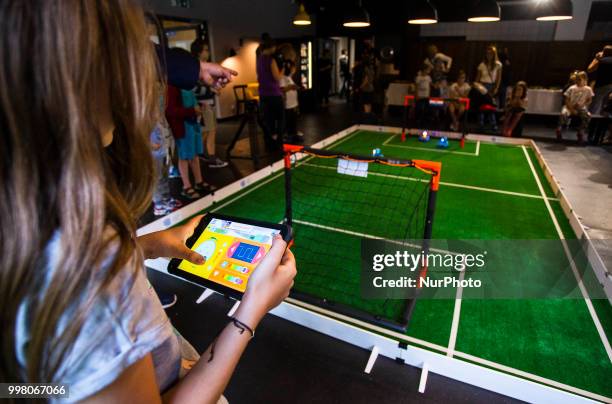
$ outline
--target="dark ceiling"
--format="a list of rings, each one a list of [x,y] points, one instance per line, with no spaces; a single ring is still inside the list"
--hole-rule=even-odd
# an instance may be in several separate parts
[[[392,33],[405,30],[409,31],[414,30],[418,32],[418,28],[406,27],[406,17],[408,9],[412,0],[362,0],[363,7],[370,13],[372,27],[361,32],[370,34],[375,33]],[[308,12],[316,16],[317,30],[320,35],[337,35],[346,34],[353,31],[342,28],[342,18],[346,11],[358,4],[358,0],[304,0],[305,5]],[[439,22],[453,22],[466,21],[468,10],[479,0],[430,0],[438,12]],[[533,14],[536,0],[504,0],[499,2],[501,8],[502,20],[526,20],[535,19]],[[590,20],[605,21],[612,21],[612,1],[593,1]]]

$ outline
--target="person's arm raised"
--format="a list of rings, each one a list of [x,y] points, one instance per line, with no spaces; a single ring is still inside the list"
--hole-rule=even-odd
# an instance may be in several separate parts
[[[274,58],[271,62],[271,71],[273,76],[275,80],[280,81],[283,76],[281,72],[275,59]]]
[[[447,55],[441,53],[439,54],[444,63],[445,67],[444,72],[446,73],[450,72],[452,66],[453,58]]]
[[[603,55],[603,52],[598,52],[595,56],[594,58],[589,65],[587,69],[588,74],[589,73],[592,73],[598,70],[600,60]]]

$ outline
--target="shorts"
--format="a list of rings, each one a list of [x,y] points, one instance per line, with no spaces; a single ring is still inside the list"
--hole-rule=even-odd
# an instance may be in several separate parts
[[[178,149],[178,156],[180,160],[191,160],[197,157],[198,155],[203,153],[203,145],[200,125],[189,122],[185,122],[185,133],[184,137],[176,140],[176,144]]]
[[[208,104],[204,104],[202,107],[203,132],[208,132],[216,130],[217,126],[217,122],[214,110],[212,105]]]

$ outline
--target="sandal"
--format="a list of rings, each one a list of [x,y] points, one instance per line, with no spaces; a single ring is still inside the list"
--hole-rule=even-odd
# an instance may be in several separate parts
[[[188,187],[190,188],[183,188],[180,195],[188,199],[195,199],[200,198],[201,195],[197,192],[195,191],[193,187]]]
[[[198,192],[203,193],[210,193],[217,189],[216,187],[203,181],[202,182],[194,185],[194,189]]]

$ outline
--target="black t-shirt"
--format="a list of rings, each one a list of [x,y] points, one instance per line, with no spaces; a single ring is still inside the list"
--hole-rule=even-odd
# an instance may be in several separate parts
[[[594,87],[597,88],[612,84],[612,56],[608,56],[600,59],[596,73],[595,78],[596,82]]]

